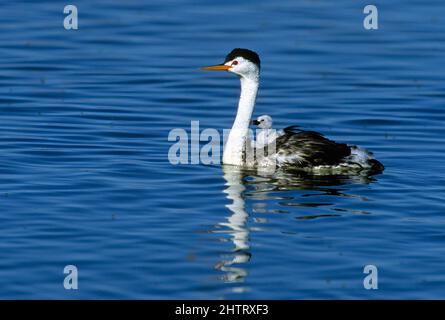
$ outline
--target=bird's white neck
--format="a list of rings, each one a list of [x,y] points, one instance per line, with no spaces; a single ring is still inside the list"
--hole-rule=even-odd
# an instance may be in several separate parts
[[[249,126],[254,108],[259,85],[259,77],[249,78],[240,77],[241,85],[241,92],[238,107],[237,114],[231,130],[230,131],[227,142],[224,148],[223,159],[223,164],[239,165],[239,166],[243,165],[243,155],[246,149],[246,142],[248,138]]]

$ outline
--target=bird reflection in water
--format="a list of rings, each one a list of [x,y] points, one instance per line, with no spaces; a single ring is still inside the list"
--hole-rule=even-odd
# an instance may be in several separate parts
[[[215,268],[223,272],[222,281],[230,283],[243,282],[247,275],[246,264],[251,260],[251,251],[250,234],[252,230],[258,231],[262,229],[248,227],[249,214],[246,208],[246,200],[254,201],[253,211],[257,213],[288,213],[285,207],[303,207],[310,208],[335,205],[334,203],[301,201],[309,196],[333,196],[333,200],[337,197],[348,197],[357,198],[361,201],[367,201],[366,198],[346,193],[345,185],[357,183],[366,184],[373,182],[375,178],[366,174],[351,176],[314,176],[299,172],[277,171],[272,173],[241,169],[233,166],[222,166],[225,185],[224,193],[229,202],[226,206],[231,213],[224,222],[219,222],[212,232],[229,234],[234,247],[231,251],[222,255],[222,259],[216,264]],[[331,208],[336,212],[331,214],[305,215],[296,217],[300,220],[310,220],[319,218],[334,217],[349,214],[367,214],[367,211],[354,211],[338,208]],[[272,211],[266,209],[272,200],[277,203],[285,209]],[[302,199],[296,199],[295,194],[288,191],[309,191],[301,195]],[[260,218],[255,218],[254,223],[265,223],[268,219]],[[246,288],[236,288],[240,290]]]
[[[241,267],[235,267],[235,265],[240,265],[249,262],[251,255],[250,250],[249,235],[250,231],[247,227],[247,221],[249,216],[246,210],[245,205],[244,193],[246,189],[245,184],[243,183],[245,175],[241,170],[235,167],[227,166],[223,166],[224,178],[226,182],[224,192],[231,203],[225,205],[231,213],[226,222],[219,223],[219,226],[228,230],[231,235],[231,240],[234,244],[233,253],[229,260],[222,260],[215,267],[225,273],[223,280],[227,282],[236,282],[243,281],[247,274],[246,270]]]

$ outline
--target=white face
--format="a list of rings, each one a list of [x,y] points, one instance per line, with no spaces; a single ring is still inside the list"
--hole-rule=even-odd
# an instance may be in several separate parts
[[[257,126],[262,129],[270,129],[272,126],[272,119],[271,117],[267,115],[264,115],[259,117],[258,116],[257,121],[260,123]]]
[[[258,80],[259,74],[259,69],[257,65],[248,60],[243,58],[244,57],[236,57],[236,58],[232,60],[225,63],[226,66],[230,66],[230,69],[228,71],[233,73],[241,77],[242,77],[253,80]]]

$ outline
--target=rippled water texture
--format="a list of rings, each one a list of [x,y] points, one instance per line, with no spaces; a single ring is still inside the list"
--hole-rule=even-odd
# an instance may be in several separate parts
[[[374,1],[379,10],[379,30],[367,31],[363,27],[365,1],[207,1],[78,1],[79,29],[68,31],[63,28],[63,1],[2,1],[0,10],[0,298],[176,298],[237,299],[260,298],[278,299],[325,298],[445,298],[445,228],[444,95],[445,6],[443,1]],[[321,132],[333,140],[355,144],[371,149],[386,168],[383,174],[372,176],[335,176],[315,177],[286,173],[266,175],[215,165],[170,165],[167,155],[171,143],[166,138],[173,127],[189,130],[191,120],[200,120],[200,128],[230,128],[235,112],[240,82],[231,74],[206,73],[197,67],[221,62],[233,47],[245,47],[258,51],[262,58],[262,82],[255,115],[272,114],[276,128],[295,124]],[[378,266],[379,290],[363,289],[363,266],[370,264]],[[79,290],[65,290],[63,268],[72,263],[79,271]]]

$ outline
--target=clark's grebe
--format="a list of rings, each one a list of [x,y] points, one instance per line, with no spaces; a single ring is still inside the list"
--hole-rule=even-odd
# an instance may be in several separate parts
[[[259,128],[257,129],[255,141],[252,141],[251,145],[256,148],[263,148],[276,140],[276,138],[284,133],[282,130],[278,131],[272,128],[273,122],[272,118],[268,115],[260,115],[257,119],[252,121],[252,124]]]
[[[235,74],[240,78],[241,86],[241,91],[236,118],[230,131],[223,153],[223,163],[232,165],[253,167],[260,166],[267,166],[271,164],[281,167],[289,167],[312,171],[331,172],[331,171],[356,169],[360,170],[364,169],[376,171],[381,171],[385,168],[381,163],[373,158],[371,153],[364,149],[358,147],[335,142],[326,138],[322,134],[312,131],[299,130],[296,126],[287,127],[282,135],[275,140],[275,152],[263,158],[252,161],[247,160],[246,153],[250,146],[249,139],[249,126],[255,105],[259,85],[260,73],[260,59],[257,53],[251,50],[238,48],[232,50],[226,57],[224,63],[200,68],[204,70],[216,70],[227,71]]]

